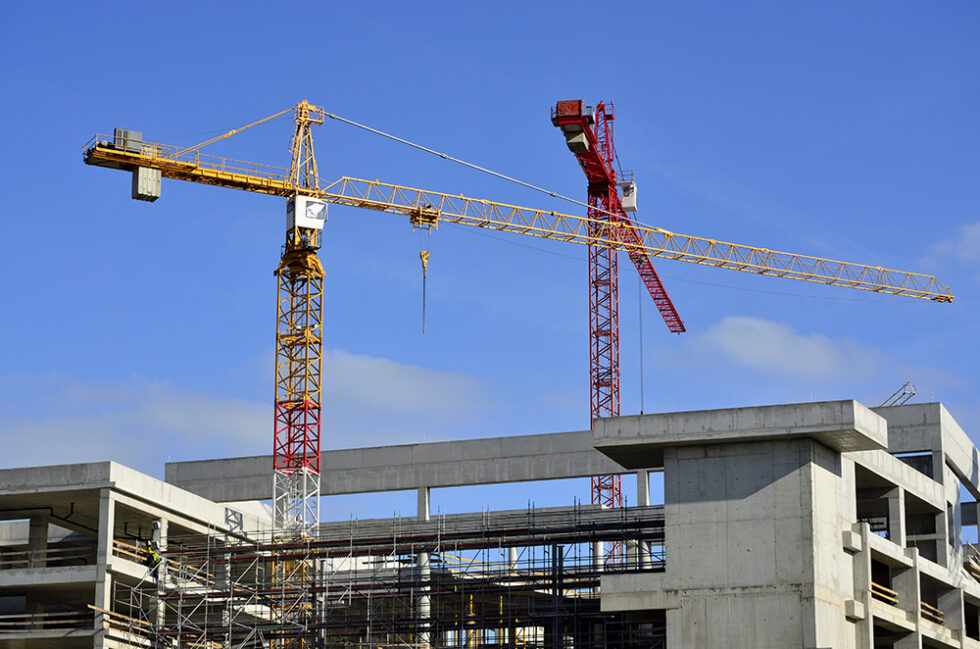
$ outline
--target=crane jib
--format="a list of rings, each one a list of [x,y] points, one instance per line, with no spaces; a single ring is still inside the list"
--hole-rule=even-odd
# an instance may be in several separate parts
[[[587,225],[592,219],[585,217],[385,183],[345,177],[324,186],[317,192],[308,192],[289,183],[287,169],[211,156],[198,153],[189,160],[175,159],[180,149],[171,145],[152,144],[152,153],[135,153],[113,149],[110,135],[97,135],[85,145],[83,157],[85,164],[128,171],[140,166],[159,168],[164,177],[284,197],[300,191],[334,203],[408,215],[420,205],[432,205],[441,221],[587,245],[591,243],[629,252],[634,249],[617,239],[593,239],[588,236]],[[632,227],[638,234],[642,251],[651,256],[751,273],[941,302],[952,302],[954,297],[949,288],[941,284],[934,276],[779,251],[670,232],[635,222]]]

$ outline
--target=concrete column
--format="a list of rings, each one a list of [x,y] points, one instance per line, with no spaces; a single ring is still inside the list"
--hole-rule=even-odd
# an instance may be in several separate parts
[[[636,475],[637,483],[637,506],[649,506],[650,502],[649,485],[649,470],[642,469],[637,471]]]
[[[603,571],[605,562],[605,542],[601,541],[597,541],[592,543],[593,559],[593,563],[594,569],[598,572]]]
[[[952,512],[949,510],[938,513],[936,516],[936,539],[935,543],[936,549],[936,563],[944,567],[949,568],[950,546],[950,541],[948,532],[949,522],[949,516]]]
[[[649,542],[645,540],[641,540],[637,542],[638,564],[641,569],[649,569],[652,563]]]
[[[419,521],[430,521],[430,487],[418,487],[418,496],[417,517]]]
[[[636,475],[637,485],[637,506],[650,506],[649,478],[649,470],[642,469],[637,471]],[[635,550],[635,563],[642,568],[648,568],[650,563],[649,550],[648,542],[641,540],[637,540]]]
[[[429,552],[420,552],[417,556],[417,565],[419,574],[420,590],[416,603],[416,616],[419,621],[416,637],[416,646],[423,647],[431,646],[431,627],[429,622],[431,613],[430,592],[430,581],[431,577],[430,556]]]
[[[960,631],[961,635],[965,635],[964,616],[964,603],[961,589],[953,589],[941,593],[938,598],[937,607],[944,612],[944,624],[947,628]]]
[[[29,553],[28,556],[28,568],[44,568],[47,564],[48,535],[49,515],[44,514],[30,516],[29,523],[28,546]]]
[[[97,559],[95,593],[94,606],[106,610],[111,610],[112,586],[112,577],[108,570],[108,565],[111,559],[114,533],[115,497],[110,488],[102,488],[100,492],[97,547]],[[95,617],[95,642],[94,646],[98,649],[105,646],[105,632],[103,628],[103,617],[97,613]]]
[[[158,550],[161,554],[167,549],[168,529],[168,520],[164,518],[155,520],[152,538],[153,542],[157,545]],[[164,603],[158,599],[155,603],[156,609],[156,624],[158,628],[163,627],[166,619],[166,608]],[[161,592],[167,580],[167,565],[166,560],[163,560],[158,569],[157,580],[158,594]]]
[[[851,528],[860,534],[862,549],[853,556],[854,590],[854,599],[863,605],[863,618],[855,621],[856,635],[855,647],[873,647],[873,627],[871,611],[871,586],[872,582],[871,571],[871,554],[869,548],[870,525],[866,523],[857,523]]]
[[[940,450],[932,450],[932,478],[938,482],[944,482],[944,473],[946,466],[944,457],[944,453]]]
[[[34,569],[47,567],[48,534],[49,514],[38,514],[29,518],[27,567]],[[35,594],[27,593],[25,597],[25,608],[27,613],[33,615],[40,615],[44,613],[43,601],[37,599]],[[31,624],[31,628],[41,628],[41,621],[37,620]]]
[[[904,489],[897,487],[888,493],[887,497],[888,501],[888,536],[889,540],[903,548],[906,546],[905,520],[905,496]]]
[[[913,564],[911,568],[897,570],[893,570],[892,587],[898,594],[899,602],[898,606],[906,612],[910,621],[915,624],[916,630],[894,643],[894,649],[921,649],[922,645],[919,629],[921,618],[921,603],[920,577],[918,567],[918,548],[908,548],[905,554],[912,559]]]
[[[516,547],[508,547],[508,568],[511,573],[516,573],[518,566],[518,552]]]
[[[151,540],[157,545],[160,550],[165,550],[167,546],[168,528],[168,519],[160,518],[154,522]]]

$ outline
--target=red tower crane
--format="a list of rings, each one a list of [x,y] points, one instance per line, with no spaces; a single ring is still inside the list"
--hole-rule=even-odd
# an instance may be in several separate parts
[[[552,112],[552,123],[562,130],[568,147],[575,155],[588,180],[589,224],[591,237],[619,240],[623,244],[671,333],[683,333],[685,328],[648,255],[642,251],[640,234],[630,213],[636,210],[636,187],[631,177],[618,180],[613,164],[617,159],[614,142],[614,107],[601,102],[593,109],[585,106],[582,100],[558,101]],[[618,292],[618,250],[589,243],[590,349],[591,420],[620,415],[620,378]],[[612,507],[622,507],[621,478],[618,474],[592,477],[592,503]],[[624,191],[621,198],[618,187]]]

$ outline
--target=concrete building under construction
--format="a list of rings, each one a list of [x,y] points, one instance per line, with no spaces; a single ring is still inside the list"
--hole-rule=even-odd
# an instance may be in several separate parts
[[[974,545],[980,484],[980,451],[939,402],[870,409],[853,400],[601,419],[593,430],[323,452],[322,495],[416,490],[419,508],[415,517],[325,522],[305,537],[277,538],[271,527],[272,462],[269,456],[167,464],[164,482],[111,462],[1,470],[0,486],[0,648],[43,647],[275,647],[575,649],[734,648],[738,649],[980,647],[980,555]],[[616,510],[587,505],[432,516],[428,496],[433,488],[616,474],[637,474],[636,503]],[[664,502],[651,503],[648,477],[662,471]],[[154,540],[164,560],[149,561],[144,542]]]

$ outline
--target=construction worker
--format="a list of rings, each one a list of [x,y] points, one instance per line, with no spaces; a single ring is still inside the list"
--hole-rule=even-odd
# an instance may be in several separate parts
[[[151,540],[146,540],[146,554],[145,565],[150,568],[150,573],[151,577],[156,578],[159,570],[159,566],[162,560],[153,543]]]

